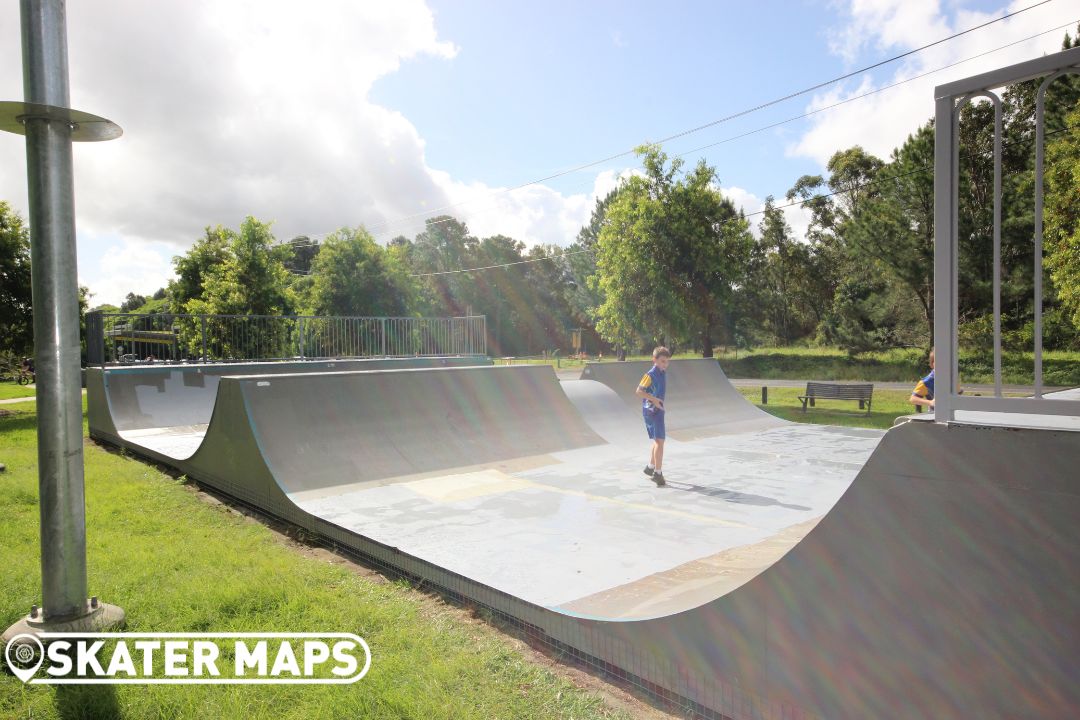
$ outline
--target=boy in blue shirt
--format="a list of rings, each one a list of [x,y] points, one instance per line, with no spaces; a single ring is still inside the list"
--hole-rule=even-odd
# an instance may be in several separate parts
[[[919,382],[914,389],[911,396],[910,401],[915,405],[929,407],[932,411],[935,405],[934,398],[934,381],[935,355],[933,347],[929,356],[929,362],[931,369],[930,373]]]
[[[636,396],[642,398],[642,408],[644,421],[649,438],[653,440],[650,461],[643,471],[650,477],[659,488],[666,485],[662,470],[664,443],[666,438],[664,398],[666,391],[666,371],[672,354],[668,348],[662,346],[654,349],[653,354],[654,365],[642,378],[636,390]]]

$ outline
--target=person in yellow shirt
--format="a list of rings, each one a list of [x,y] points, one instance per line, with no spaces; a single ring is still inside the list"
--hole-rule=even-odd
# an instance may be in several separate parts
[[[933,347],[929,354],[930,373],[919,381],[912,392],[910,400],[914,405],[927,407],[933,410],[935,403],[934,399],[935,365],[935,353]]]
[[[662,346],[654,349],[653,354],[654,366],[644,374],[636,390],[635,394],[642,399],[642,410],[645,425],[649,438],[653,441],[650,460],[644,471],[659,488],[666,485],[662,470],[664,447],[666,437],[664,400],[666,392],[666,370],[670,362],[671,352],[668,348]]]

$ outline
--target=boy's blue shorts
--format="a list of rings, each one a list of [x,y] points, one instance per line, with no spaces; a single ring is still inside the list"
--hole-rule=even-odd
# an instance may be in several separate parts
[[[643,409],[643,416],[647,432],[650,439],[657,440],[666,440],[665,415],[664,411],[656,411]]]

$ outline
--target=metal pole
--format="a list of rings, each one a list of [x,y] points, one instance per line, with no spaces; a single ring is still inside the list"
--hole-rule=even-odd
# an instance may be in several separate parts
[[[37,420],[41,559],[43,603],[0,635],[3,644],[29,633],[63,629],[68,632],[90,631],[124,624],[123,609],[87,598],[86,546],[79,337],[79,294],[76,262],[72,140],[111,140],[122,133],[119,127],[103,118],[69,109],[65,0],[21,0],[21,24],[24,96],[23,103],[3,103],[3,129],[26,136],[29,213],[31,240],[33,317],[37,380]]]
[[[1002,155],[1003,111],[1001,99],[991,93],[987,93],[994,103],[994,141],[993,145],[994,167],[993,272],[993,307],[994,317],[993,321],[994,343],[994,380],[996,397],[1002,397],[1002,350],[1001,327],[1001,225],[1002,203]]]
[[[46,619],[73,617],[86,613],[87,587],[79,341],[79,295],[76,257],[71,126],[67,123],[41,118],[26,119],[27,164],[31,237],[33,314],[36,368],[38,379],[37,404],[43,610]],[[63,107],[69,106],[65,9],[62,0],[22,0],[21,9],[25,101]]]
[[[952,96],[936,98],[935,145],[935,230],[934,311],[934,343],[936,355],[936,368],[935,419],[940,422],[950,422],[952,418],[951,396],[954,389],[954,357],[955,317],[951,300],[955,278],[952,248],[955,238],[953,230],[956,151],[955,140],[954,100]]]

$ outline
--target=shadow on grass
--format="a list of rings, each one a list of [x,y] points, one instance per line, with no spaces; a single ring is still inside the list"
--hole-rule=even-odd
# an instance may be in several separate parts
[[[60,717],[66,720],[90,720],[122,718],[121,708],[115,694],[114,687],[110,685],[63,685],[57,686],[54,702]]]
[[[20,431],[33,430],[37,428],[36,413],[32,412],[6,410],[0,413],[0,434]],[[1,406],[0,410],[4,410]]]

